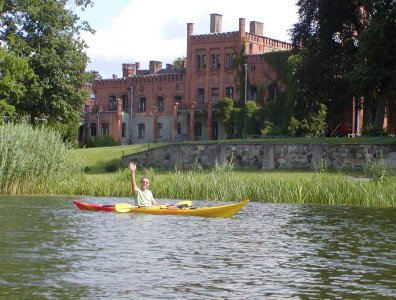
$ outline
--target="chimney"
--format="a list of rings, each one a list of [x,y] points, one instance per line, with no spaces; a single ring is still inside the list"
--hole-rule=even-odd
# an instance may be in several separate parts
[[[210,15],[210,33],[217,33],[221,32],[222,28],[222,15],[214,13]]]
[[[243,37],[245,34],[245,18],[239,18],[239,32]]]
[[[251,21],[250,24],[250,33],[253,34],[261,36],[263,36],[263,26],[264,24],[260,22],[256,21]]]
[[[97,71],[92,71],[93,79],[96,80],[100,80],[100,73]]]
[[[135,75],[136,75],[136,68],[134,64],[130,64],[124,63],[123,65],[122,63],[122,68],[123,78],[131,77]]]
[[[115,74],[113,74],[112,77],[112,79],[117,79],[117,75]]]
[[[192,35],[193,35],[193,30],[194,24],[192,23],[187,23],[187,35],[188,37]]]
[[[162,69],[162,62],[156,61],[150,61],[150,65],[149,68],[150,74],[155,74],[160,70]]]
[[[139,70],[140,66],[140,62],[135,62],[135,66],[136,70]]]

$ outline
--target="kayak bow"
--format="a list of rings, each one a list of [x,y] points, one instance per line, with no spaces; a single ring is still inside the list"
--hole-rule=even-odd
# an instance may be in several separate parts
[[[139,213],[159,215],[179,215],[190,216],[213,217],[220,217],[227,218],[232,216],[244,207],[249,201],[248,199],[237,203],[229,204],[217,206],[205,207],[196,207],[198,208],[189,207],[165,206],[165,205],[145,207],[130,206],[127,210],[121,212]],[[116,205],[108,205],[94,204],[82,202],[74,199],[74,203],[80,210],[99,211],[116,212]]]

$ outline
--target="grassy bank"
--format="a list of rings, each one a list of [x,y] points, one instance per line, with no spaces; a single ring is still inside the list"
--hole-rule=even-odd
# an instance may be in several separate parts
[[[287,171],[235,170],[231,164],[217,165],[211,170],[201,170],[198,165],[194,170],[180,170],[170,171],[147,169],[138,165],[138,176],[147,175],[152,179],[151,188],[157,199],[201,199],[225,201],[237,201],[248,198],[252,201],[287,203],[300,203],[374,206],[379,207],[396,207],[396,193],[395,189],[396,179],[383,164],[376,164],[362,172],[336,172],[324,169],[318,172],[302,171]],[[58,194],[118,197],[130,197],[131,193],[129,169],[119,167],[120,157],[124,154],[136,153],[158,145],[140,145],[94,148],[68,150],[60,141],[59,135],[39,129],[34,130],[28,127],[3,127],[0,136],[0,193],[11,194]],[[119,169],[113,172],[105,171]]]
[[[253,170],[247,171],[235,170],[229,165],[217,166],[212,170],[185,170],[169,171],[146,169],[142,166],[138,166],[138,176],[147,175],[152,179],[151,189],[157,198],[174,199],[203,199],[225,201],[236,201],[248,198],[254,201],[286,203],[299,203],[372,206],[383,207],[396,207],[396,192],[394,188],[396,181],[396,177],[390,174],[384,165],[376,165],[362,172],[357,171],[349,172],[337,172],[329,170],[322,170],[318,172],[302,171],[267,171]],[[75,155],[82,157],[90,157],[86,161],[89,172],[75,189],[69,193],[102,196],[130,197],[129,169],[122,169],[113,173],[104,172],[104,165],[118,159],[123,151],[128,154],[140,151],[142,146],[127,146],[121,147],[73,150]]]

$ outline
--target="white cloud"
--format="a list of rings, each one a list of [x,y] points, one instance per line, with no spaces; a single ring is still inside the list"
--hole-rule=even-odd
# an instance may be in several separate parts
[[[232,4],[229,0],[203,0],[191,2],[187,0],[131,0],[112,20],[99,28],[94,36],[86,34],[84,38],[89,46],[87,52],[91,60],[90,68],[99,71],[105,78],[110,77],[112,73],[121,74],[121,63],[127,63],[140,62],[142,68],[147,68],[149,60],[158,60],[164,63],[171,63],[176,57],[185,56],[186,48],[186,23],[194,23],[194,34],[209,33],[210,13],[218,13],[222,15],[222,31],[238,31],[239,18],[246,18],[247,31],[249,31],[248,25],[250,21],[259,21],[264,23],[264,35],[273,38],[285,41],[289,40],[287,32],[297,20],[297,9],[293,0],[279,0],[275,1],[257,0],[244,0],[244,6]],[[103,5],[102,10],[111,10],[111,1],[99,1],[96,5]],[[96,16],[88,16],[88,21]],[[113,67],[109,67],[113,61]]]

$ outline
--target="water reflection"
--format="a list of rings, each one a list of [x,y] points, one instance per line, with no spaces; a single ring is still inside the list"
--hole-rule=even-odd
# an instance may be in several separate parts
[[[0,296],[13,296],[19,298],[57,298],[62,299],[95,298],[128,299],[138,298],[185,299],[333,299],[372,299],[396,297],[396,232],[395,209],[372,209],[349,207],[250,203],[236,216],[230,219],[209,219],[194,217],[160,216],[77,211],[68,197],[2,197],[0,201],[0,258],[2,262],[0,273]],[[92,200],[107,204],[111,199],[96,198]],[[216,203],[197,202],[197,205],[212,205]]]

